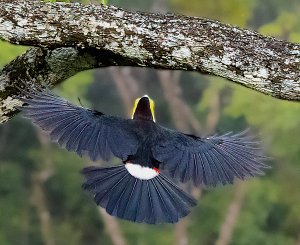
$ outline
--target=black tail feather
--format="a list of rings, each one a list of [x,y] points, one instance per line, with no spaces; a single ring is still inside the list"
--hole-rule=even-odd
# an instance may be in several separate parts
[[[110,214],[117,217],[135,222],[143,222],[151,224],[162,223],[174,223],[189,213],[192,206],[196,204],[195,199],[190,196],[161,174],[152,179],[146,180],[138,179],[129,174],[124,164],[108,168],[90,167],[84,168],[82,172],[85,177],[83,188],[94,195],[94,199],[97,204],[105,209]]]

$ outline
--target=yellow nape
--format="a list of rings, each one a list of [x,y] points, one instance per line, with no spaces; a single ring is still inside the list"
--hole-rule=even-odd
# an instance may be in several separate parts
[[[148,96],[147,95],[143,96],[144,97],[148,97],[150,104],[150,109],[152,116],[154,122],[156,122],[155,115],[155,102]],[[132,114],[131,118],[133,119],[134,114],[137,107],[139,101],[142,97],[140,97],[136,99],[134,103],[133,109],[132,110]]]

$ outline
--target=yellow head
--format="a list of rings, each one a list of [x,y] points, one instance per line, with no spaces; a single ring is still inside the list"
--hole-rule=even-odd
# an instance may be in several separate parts
[[[151,120],[155,122],[155,114],[154,110],[155,104],[153,100],[147,95],[143,95],[145,96],[136,99],[133,107],[132,114],[132,119]]]

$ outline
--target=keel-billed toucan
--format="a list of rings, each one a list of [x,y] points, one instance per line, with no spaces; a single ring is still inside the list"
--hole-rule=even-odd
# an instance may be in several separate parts
[[[197,186],[214,186],[233,182],[235,178],[243,179],[263,173],[262,169],[267,166],[263,163],[264,158],[256,142],[244,133],[235,134],[229,133],[219,136],[204,138],[186,134],[165,128],[155,122],[154,109],[154,102],[147,96],[143,96],[136,101],[132,119],[123,119],[118,117],[106,115],[98,111],[77,106],[47,91],[31,91],[21,100],[25,103],[22,108],[24,116],[32,121],[50,134],[52,140],[68,150],[77,152],[80,156],[87,154],[93,162],[99,159],[108,160],[113,156],[122,160],[121,165],[106,168],[102,167],[85,167],[82,172],[85,178],[83,188],[92,194],[96,203],[105,209],[110,214],[117,217],[135,222],[156,223],[174,223],[189,213],[192,206],[196,204],[195,199],[179,188],[174,182],[186,182],[190,181]]]

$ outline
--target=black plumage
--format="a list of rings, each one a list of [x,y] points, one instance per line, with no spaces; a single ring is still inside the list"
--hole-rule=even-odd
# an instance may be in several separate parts
[[[218,184],[223,184],[233,183],[235,178],[244,179],[258,175],[263,173],[262,169],[267,167],[262,161],[267,158],[262,155],[258,142],[253,141],[253,138],[246,135],[246,131],[238,134],[229,133],[219,136],[214,136],[207,138],[200,138],[164,129],[163,136],[165,140],[153,147],[152,152],[155,159],[162,163],[162,167],[165,167],[170,173],[173,178],[177,178],[182,182],[186,182],[191,179],[195,185],[215,186]]]
[[[166,222],[171,223],[175,223],[182,217],[186,216],[190,211],[190,207],[196,204],[195,200],[179,188],[173,183],[161,174],[154,178],[149,180],[143,180],[136,178],[129,174],[124,165],[107,168],[87,167],[82,172],[86,179],[83,185],[84,189],[89,191],[94,195],[94,199],[97,204],[106,209],[109,214],[124,219],[136,222],[143,222],[151,224]]]
[[[219,136],[204,138],[185,134],[165,128],[155,123],[152,102],[147,96],[140,98],[135,109],[132,120],[106,115],[100,112],[77,106],[49,92],[41,91],[27,92],[27,98],[19,98],[25,103],[22,108],[24,117],[28,118],[50,134],[51,139],[63,147],[80,155],[86,154],[94,161],[99,159],[108,160],[113,156],[121,159],[124,164],[110,168],[104,168],[88,167],[83,170],[85,181],[82,187],[94,195],[95,202],[106,209],[109,214],[125,219],[138,222],[155,223],[173,223],[190,212],[191,207],[195,205],[195,200],[175,185],[171,179],[176,179],[182,182],[192,181],[195,185],[212,186],[223,184],[233,183],[235,178],[243,179],[261,174],[266,166],[263,162],[265,158],[262,154],[258,144],[244,132],[237,134],[229,133]],[[163,175],[160,170],[166,172],[170,179]]]

